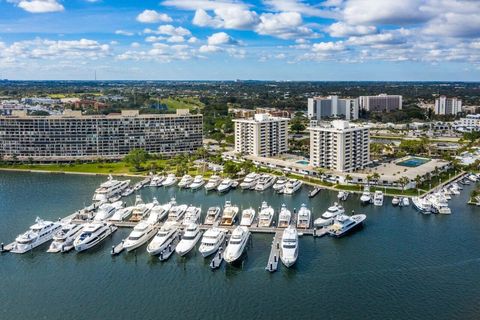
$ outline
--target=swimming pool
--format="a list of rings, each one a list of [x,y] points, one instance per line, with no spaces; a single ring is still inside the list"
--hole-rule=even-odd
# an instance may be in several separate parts
[[[295,162],[298,164],[304,165],[306,165],[304,166],[309,165],[309,161],[305,160],[300,160]]]
[[[425,158],[411,157],[409,158],[404,160],[397,163],[397,165],[408,167],[417,167],[426,163],[430,161],[430,159]]]

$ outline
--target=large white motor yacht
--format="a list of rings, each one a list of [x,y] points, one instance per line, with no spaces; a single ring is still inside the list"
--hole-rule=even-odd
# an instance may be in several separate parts
[[[192,223],[186,227],[185,231],[180,241],[177,245],[175,249],[176,253],[180,255],[180,256],[184,256],[185,255],[193,249],[201,237],[201,233],[198,225],[194,223]]]
[[[329,227],[328,232],[330,236],[340,237],[344,235],[356,227],[362,224],[365,219],[366,219],[366,215],[362,214],[355,215],[349,216],[342,214],[335,217],[334,223]]]
[[[310,228],[311,220],[311,210],[308,209],[305,204],[302,204],[300,210],[298,211],[297,218],[297,228],[306,229]]]
[[[179,231],[177,222],[166,222],[159,230],[147,247],[147,252],[151,255],[157,255],[168,248],[172,243],[178,235]]]
[[[284,203],[281,208],[279,213],[278,226],[280,228],[285,228],[289,226],[290,224],[291,218],[291,214],[290,209],[289,211]]]
[[[37,217],[34,225],[31,226],[28,231],[23,234],[19,235],[15,240],[12,250],[9,252],[16,253],[24,253],[31,250],[36,247],[52,239],[54,234],[61,229],[61,224],[56,222],[44,221]]]
[[[94,222],[85,224],[83,230],[79,235],[74,241],[74,246],[76,251],[79,252],[89,249],[93,247],[101,242],[111,234],[117,230],[117,227],[109,223],[103,222]]]
[[[261,227],[270,227],[273,219],[274,213],[274,209],[270,206],[266,203],[268,202],[263,201],[260,209],[258,226]]]
[[[115,212],[123,207],[123,203],[122,201],[118,201],[111,204],[109,203],[105,203],[101,205],[98,209],[96,215],[95,213],[94,220],[97,221],[104,221],[109,219],[113,216]]]
[[[361,203],[363,204],[367,204],[371,202],[372,200],[372,196],[370,192],[368,187],[365,187],[363,192],[360,198]]]
[[[285,186],[288,181],[288,178],[284,177],[279,177],[281,178],[278,178],[272,188],[276,191],[280,191],[283,192]]]
[[[266,190],[271,187],[275,183],[276,179],[276,177],[266,174],[265,174],[261,176],[258,182],[255,187],[255,190],[258,191],[262,191]]]
[[[47,252],[53,253],[64,252],[69,251],[74,248],[73,243],[76,237],[79,235],[83,228],[82,224],[63,223],[60,230],[53,234],[53,240]]]
[[[141,220],[148,214],[155,204],[151,203],[145,204],[142,199],[140,195],[137,195],[136,198],[135,205],[132,211],[132,214],[129,220],[129,221],[134,222],[138,222]]]
[[[162,185],[162,183],[165,179],[165,177],[160,175],[153,175],[150,181],[149,187],[158,187]]]
[[[322,215],[321,217],[316,219],[314,222],[314,226],[316,227],[320,227],[329,225],[333,223],[335,217],[341,214],[344,214],[345,212],[344,208],[336,203],[334,203],[334,205],[329,207]]]
[[[193,190],[196,190],[200,188],[205,184],[205,180],[204,180],[203,176],[199,175],[196,175],[192,183],[190,184],[189,188]]]
[[[295,179],[289,179],[287,183],[285,185],[283,193],[287,195],[291,195],[295,193],[296,191],[300,189],[303,183],[302,181]]]
[[[150,223],[150,221],[142,220],[135,226],[123,244],[123,246],[128,252],[133,250],[139,247],[148,241],[156,234],[157,230],[155,227],[155,224]]]
[[[131,214],[133,210],[134,207],[132,206],[129,207],[117,209],[115,212],[109,219],[109,221],[123,221],[128,218]]]
[[[382,206],[383,204],[384,196],[382,191],[377,190],[374,194],[373,204],[376,206]]]
[[[175,174],[168,174],[164,181],[163,179],[162,186],[167,187],[174,185],[177,181],[177,176],[176,178]]]
[[[160,221],[161,221],[165,218],[172,207],[172,203],[170,202],[160,205],[155,197],[153,200],[154,205],[151,210],[150,212],[150,216],[155,215],[157,216],[157,220]]]
[[[212,225],[216,222],[220,215],[221,210],[220,207],[210,207],[207,211],[207,213],[205,219],[204,224],[208,225]]]
[[[193,182],[193,178],[189,175],[187,174],[183,176],[178,184],[178,187],[183,188],[189,188],[190,184]]]
[[[432,211],[432,206],[430,202],[424,198],[418,197],[413,197],[412,199],[412,203],[415,208],[424,214],[430,214]]]
[[[220,184],[222,182],[222,178],[221,177],[216,175],[212,175],[208,181],[205,185],[205,190],[208,191],[216,189]]]
[[[232,188],[233,184],[233,180],[229,178],[225,178],[227,179],[222,180],[220,184],[219,185],[218,184],[217,191],[221,193],[227,192]]]
[[[223,243],[225,239],[226,234],[226,230],[224,229],[213,227],[215,228],[208,229],[203,235],[199,249],[199,251],[204,258],[216,252]]]
[[[187,225],[194,223],[198,223],[200,218],[201,212],[201,208],[193,206],[189,206],[186,211],[186,212],[184,216],[183,223],[181,223],[185,226],[189,226]]]
[[[255,173],[249,173],[244,179],[242,183],[240,183],[241,190],[242,189],[254,189],[257,184],[260,177],[260,175]]]
[[[111,198],[117,195],[123,193],[121,192],[129,186],[130,180],[119,181],[114,179],[110,174],[107,181],[101,184],[99,188],[96,189],[93,197],[93,201],[107,201]]]
[[[249,227],[250,226],[251,226],[254,220],[256,213],[254,209],[252,208],[247,208],[249,209],[244,209],[242,212],[242,217],[240,223],[240,225]]]
[[[175,200],[173,197],[171,201],[172,205],[172,206],[168,214],[168,215],[167,221],[175,221],[173,222],[179,221],[177,222],[181,221],[188,207],[186,204],[181,205],[177,205]]]
[[[235,205],[232,205],[230,201],[226,201],[224,206],[223,213],[221,218],[220,225],[227,226],[232,226],[235,221],[237,215],[239,211],[239,207]]]
[[[227,246],[224,254],[224,258],[227,263],[232,263],[236,261],[241,257],[248,242],[249,237],[250,233],[247,227],[243,226],[237,226],[233,231]]]
[[[280,258],[283,264],[287,267],[291,267],[296,262],[298,255],[298,233],[296,228],[292,226],[288,226],[284,231],[282,236]]]

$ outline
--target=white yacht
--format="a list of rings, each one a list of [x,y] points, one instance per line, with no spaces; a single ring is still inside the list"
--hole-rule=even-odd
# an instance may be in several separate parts
[[[175,200],[173,197],[171,201],[172,205],[172,206],[168,214],[167,222],[168,221],[174,221],[179,222],[183,217],[188,207],[186,204],[181,205],[177,205]]]
[[[178,187],[183,188],[189,188],[190,184],[193,182],[193,178],[189,175],[187,174],[183,176],[178,184]]]
[[[163,179],[162,186],[167,187],[174,185],[177,181],[177,176],[176,178],[175,174],[168,174],[164,181]]]
[[[107,201],[111,198],[117,195],[122,193],[128,186],[131,180],[126,180],[122,181],[114,180],[110,174],[107,181],[101,184],[99,188],[96,189],[92,201]]]
[[[149,186],[152,187],[157,187],[162,186],[162,182],[166,179],[165,178],[164,176],[155,175],[154,174],[152,178],[151,178]]]
[[[348,199],[349,193],[350,192],[344,191],[339,191],[339,193],[337,195],[338,200],[342,201],[346,201]]]
[[[356,227],[362,224],[365,219],[366,219],[366,215],[362,214],[355,215],[349,216],[342,214],[336,217],[333,224],[329,227],[328,232],[330,236],[340,237],[344,235]]]
[[[223,213],[221,218],[220,225],[225,226],[232,226],[235,221],[237,215],[239,211],[239,207],[234,205],[232,205],[230,201],[226,201],[224,206]]]
[[[212,175],[208,181],[205,185],[205,189],[206,191],[210,191],[215,189],[219,186],[222,181],[221,177],[216,175]]]
[[[425,214],[430,214],[432,210],[432,207],[430,202],[424,198],[418,197],[413,197],[412,199],[412,203],[415,208],[421,212]]]
[[[240,223],[240,225],[249,227],[250,226],[251,226],[254,220],[256,213],[254,209],[250,207],[251,208],[245,209],[242,212],[242,217]]]
[[[171,202],[165,203],[167,204],[160,205],[155,197],[153,199],[153,203],[154,205],[151,210],[150,212],[150,216],[152,215],[156,215],[158,221],[162,221],[165,218],[172,207],[172,203]]]
[[[195,190],[199,189],[200,188],[205,184],[205,180],[204,180],[203,176],[199,175],[196,175],[189,187],[190,189]]]
[[[271,187],[275,183],[276,179],[276,177],[266,174],[265,174],[261,176],[256,185],[255,188],[256,191],[264,191]]]
[[[402,206],[408,206],[410,205],[410,201],[408,197],[403,197],[400,202],[399,205]]]
[[[316,219],[314,222],[314,226],[317,227],[321,227],[329,225],[333,223],[335,217],[339,215],[344,214],[345,212],[344,208],[336,203],[334,203],[334,205],[329,207],[322,215],[321,217]]]
[[[207,213],[205,219],[204,224],[208,225],[212,225],[216,222],[220,215],[221,210],[220,207],[210,207],[207,211]]]
[[[278,226],[280,228],[285,228],[289,226],[290,224],[291,218],[291,214],[290,209],[289,211],[284,203],[281,208],[279,213]]]
[[[297,228],[306,229],[310,228],[311,220],[311,210],[308,209],[305,204],[302,204],[300,210],[298,211],[297,218]]]
[[[233,180],[229,178],[225,178],[227,179],[222,180],[220,184],[219,185],[218,184],[217,191],[221,193],[227,192],[232,188],[233,184]]]
[[[111,234],[117,230],[117,227],[109,223],[103,222],[94,222],[85,224],[83,230],[79,235],[74,241],[74,246],[76,251],[79,252],[86,250],[93,247],[101,242]]]
[[[53,234],[53,240],[47,252],[53,253],[64,252],[69,251],[74,248],[73,243],[76,237],[79,235],[83,228],[82,224],[63,223],[60,230]]]
[[[142,220],[135,226],[123,244],[123,246],[128,252],[133,250],[139,247],[148,241],[156,234],[157,230],[154,223],[150,223],[150,221]]]
[[[121,194],[122,197],[126,197],[132,194],[135,190],[131,187],[130,186],[126,188]]]
[[[260,175],[255,173],[249,173],[244,179],[242,183],[240,183],[241,190],[242,189],[254,189],[257,184],[260,177]]]
[[[233,231],[227,246],[224,254],[224,258],[227,263],[232,263],[236,261],[241,257],[248,242],[249,237],[250,233],[247,227],[243,226],[237,226]]]
[[[477,175],[473,174],[471,174],[467,176],[468,179],[473,182],[477,182],[478,180],[478,179]]]
[[[189,206],[186,211],[184,217],[182,224],[185,226],[187,226],[190,224],[195,223],[195,224],[199,222],[200,217],[201,213],[201,208],[193,206]]]
[[[95,213],[94,220],[97,221],[104,221],[108,220],[113,216],[115,212],[123,207],[123,203],[122,201],[118,201],[111,204],[109,203],[105,203],[101,205],[98,209],[96,215]]]
[[[122,221],[128,218],[128,216],[130,216],[132,212],[134,207],[132,206],[124,208],[122,208],[119,209],[107,220],[112,221]]]
[[[282,193],[285,186],[288,181],[288,178],[284,177],[279,177],[281,178],[278,178],[274,185],[272,187],[274,191],[282,191]]]
[[[377,190],[374,194],[373,203],[376,206],[382,206],[383,204],[384,196],[382,191]]]
[[[296,191],[300,189],[303,183],[302,181],[295,179],[289,179],[284,188],[283,193],[287,195],[291,195],[295,193]]]
[[[362,203],[363,204],[367,204],[371,202],[372,201],[372,197],[368,187],[365,187],[363,192],[360,198],[360,200]]]
[[[292,226],[288,226],[284,231],[282,236],[281,245],[280,258],[283,264],[287,267],[291,267],[296,262],[298,255],[298,233],[296,228]]]
[[[401,200],[399,197],[395,196],[392,198],[392,205],[395,206],[399,205]]]
[[[147,252],[151,255],[157,255],[168,248],[179,234],[178,224],[175,222],[166,222],[159,230],[147,247]]]
[[[37,217],[34,224],[24,234],[17,236],[14,243],[13,248],[10,252],[15,253],[24,253],[31,250],[36,247],[52,239],[53,235],[61,229],[61,224],[56,222],[44,221]]]
[[[138,222],[144,218],[150,211],[154,205],[154,203],[150,203],[146,204],[143,201],[140,195],[136,196],[135,204],[132,210],[132,214],[129,220],[129,221],[134,222]]]
[[[260,210],[258,227],[269,227],[271,226],[274,215],[274,209],[270,206],[266,203],[268,202],[263,201]]]
[[[176,253],[180,255],[180,256],[184,256],[185,255],[193,249],[201,237],[201,233],[198,225],[194,223],[192,223],[186,227],[185,232],[180,241],[177,245],[175,249]]]
[[[215,228],[208,229],[203,235],[199,249],[199,251],[204,258],[216,252],[223,243],[225,239],[226,235],[226,230],[224,229],[213,227]]]

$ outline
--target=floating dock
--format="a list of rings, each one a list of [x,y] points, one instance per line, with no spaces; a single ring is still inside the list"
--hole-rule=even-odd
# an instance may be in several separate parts
[[[162,261],[166,261],[175,251],[175,249],[179,241],[179,239],[177,236],[168,247],[168,248],[161,252],[159,256],[159,260]]]
[[[270,253],[267,265],[265,269],[270,272],[274,272],[277,271],[280,257],[280,249],[281,243],[282,231],[276,231],[273,239]]]
[[[112,246],[111,254],[112,256],[120,254],[124,249],[124,238],[120,243],[115,246]]]
[[[227,236],[226,236],[222,244],[219,248],[219,249],[216,253],[213,259],[211,260],[210,267],[213,270],[220,268],[222,264],[223,260],[223,256],[227,243]]]

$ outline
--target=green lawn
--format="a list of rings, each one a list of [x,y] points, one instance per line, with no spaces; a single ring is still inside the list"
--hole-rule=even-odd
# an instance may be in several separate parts
[[[167,105],[168,109],[172,110],[183,109],[187,109],[191,110],[197,108],[203,108],[204,104],[199,101],[198,99],[194,98],[165,98],[160,100],[161,103]]]

